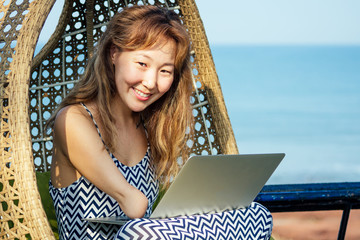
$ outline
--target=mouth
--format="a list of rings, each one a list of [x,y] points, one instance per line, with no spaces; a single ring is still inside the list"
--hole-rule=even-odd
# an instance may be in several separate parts
[[[133,88],[133,90],[137,98],[139,98],[141,100],[145,100],[150,99],[148,98],[152,95],[149,93],[145,93],[137,89]]]

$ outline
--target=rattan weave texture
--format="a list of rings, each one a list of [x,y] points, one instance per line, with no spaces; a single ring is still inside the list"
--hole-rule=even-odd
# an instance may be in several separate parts
[[[28,98],[28,77],[30,73],[30,68],[36,42],[43,24],[54,1],[34,1],[30,3],[26,1],[1,1],[0,6],[1,27],[0,38],[1,60],[1,95],[0,99],[2,111],[1,120],[1,150],[0,175],[1,183],[0,200],[1,204],[0,235],[2,239],[12,239],[16,238],[23,239],[30,236],[34,239],[39,239],[45,235],[51,235],[51,231],[41,204],[37,188],[32,155],[31,138],[29,133]]]
[[[56,106],[71,89],[84,71],[87,59],[92,53],[97,41],[106,28],[106,24],[114,13],[131,4],[156,4],[173,9],[180,15],[190,34],[192,41],[192,57],[194,88],[194,93],[191,100],[196,121],[194,134],[195,139],[192,145],[192,152],[196,154],[226,154],[237,153],[237,147],[227,112],[204,28],[194,0],[154,0],[142,1],[110,0],[106,1],[92,0],[65,0],[59,23],[49,41],[33,59],[36,43],[44,22],[55,0],[0,0],[0,69],[1,145],[0,176],[0,239],[54,239],[41,204],[36,184],[35,171],[48,171],[50,167],[52,146],[51,136],[43,130],[43,126]]]

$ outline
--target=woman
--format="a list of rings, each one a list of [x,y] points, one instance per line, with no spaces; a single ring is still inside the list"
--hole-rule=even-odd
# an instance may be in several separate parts
[[[92,223],[81,220],[85,218],[112,216],[127,216],[131,218],[141,219],[151,214],[151,210],[159,190],[159,180],[166,188],[172,176],[178,173],[178,158],[187,159],[188,153],[186,143],[190,135],[186,129],[192,129],[193,119],[189,100],[192,88],[189,52],[190,41],[186,31],[177,15],[173,12],[155,6],[137,6],[125,9],[114,16],[98,44],[97,50],[87,67],[84,76],[69,95],[65,98],[49,121],[49,125],[53,128],[54,147],[51,171],[50,192],[54,202],[59,228],[60,239],[106,239],[131,237],[133,226],[141,232],[142,223],[134,221],[134,225],[122,228],[118,233],[118,226]]]

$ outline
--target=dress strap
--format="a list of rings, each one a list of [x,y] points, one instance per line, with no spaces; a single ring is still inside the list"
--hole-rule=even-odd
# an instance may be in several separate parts
[[[109,150],[107,146],[104,141],[100,132],[100,130],[97,123],[96,122],[91,112],[83,102],[81,102],[79,103],[83,106],[90,116],[97,130],[99,136],[107,151],[109,151]]]
[[[136,126],[137,129],[140,125],[142,125],[145,131],[145,134],[148,141],[149,135],[148,137],[148,132],[143,119],[141,114],[140,116],[140,120],[138,124]]]

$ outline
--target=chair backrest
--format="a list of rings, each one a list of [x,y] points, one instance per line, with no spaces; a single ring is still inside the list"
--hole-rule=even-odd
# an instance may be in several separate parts
[[[52,146],[51,135],[43,130],[43,126],[57,105],[71,89],[83,72],[88,58],[93,52],[94,46],[106,27],[111,16],[125,6],[140,4],[155,4],[173,9],[180,15],[190,34],[192,42],[192,59],[194,90],[192,99],[194,115],[196,119],[192,152],[196,154],[228,154],[237,153],[237,147],[225,105],[206,35],[194,0],[121,0],[100,1],[96,0],[65,0],[59,23],[49,41],[34,58],[33,54],[40,31],[55,0],[0,0],[0,55],[1,69],[0,73],[1,129],[0,191],[0,239],[30,237],[34,239],[47,239],[53,236],[41,204],[36,184],[35,170],[41,172],[48,171],[50,167]]]

